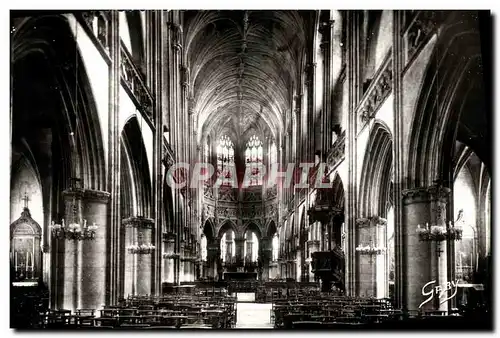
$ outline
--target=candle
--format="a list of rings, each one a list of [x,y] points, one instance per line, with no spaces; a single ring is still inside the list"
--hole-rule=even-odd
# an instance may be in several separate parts
[[[17,272],[17,252],[16,250],[14,254],[15,258],[15,269]]]

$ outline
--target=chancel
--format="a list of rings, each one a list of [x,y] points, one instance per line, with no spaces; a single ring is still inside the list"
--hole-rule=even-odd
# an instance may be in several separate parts
[[[424,329],[437,325],[441,328],[487,330],[492,328],[491,203],[492,162],[491,59],[491,19],[488,11],[330,10],[145,10],[11,11],[11,140],[10,241],[11,328],[23,329],[233,329],[244,328],[295,329]]]

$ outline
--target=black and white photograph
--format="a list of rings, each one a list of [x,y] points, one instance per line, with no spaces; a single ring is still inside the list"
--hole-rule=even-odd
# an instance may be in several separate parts
[[[251,330],[353,332],[430,331],[492,331],[494,327],[493,200],[494,53],[493,14],[488,10],[316,9],[150,9],[8,10],[10,82],[4,135],[9,138],[7,167],[9,228],[9,289],[4,300],[10,331],[157,331],[182,332],[208,330],[243,332]],[[334,1],[322,7],[336,7]]]

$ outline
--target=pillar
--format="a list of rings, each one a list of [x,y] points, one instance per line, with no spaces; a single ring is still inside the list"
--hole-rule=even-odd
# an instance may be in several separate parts
[[[235,255],[238,266],[243,265],[244,253],[244,247],[245,239],[243,238],[236,238],[234,239],[235,243]]]
[[[185,276],[185,272],[184,267],[185,263],[184,259],[185,253],[185,245],[184,241],[181,241],[180,246],[180,251],[179,249],[180,257],[178,258],[179,270],[179,285],[184,282],[186,281]]]
[[[406,183],[404,163],[403,158],[405,156],[406,144],[406,137],[404,133],[404,128],[405,124],[403,110],[403,87],[402,82],[404,70],[404,62],[405,48],[401,33],[402,29],[402,19],[403,11],[393,11],[393,31],[392,61],[393,77],[392,75],[393,101],[393,156],[394,196],[394,232],[395,264],[395,278],[394,301],[396,307],[403,309],[407,309],[404,296],[407,292],[404,285],[404,253],[404,244],[403,215],[402,192]]]
[[[126,253],[125,266],[126,276],[130,277],[132,282],[128,283],[131,293],[137,295],[150,295],[152,292],[152,259],[155,253],[156,249],[148,250],[139,249],[142,247],[149,247],[153,242],[153,234],[154,220],[143,217],[132,217],[123,221],[125,229],[125,237],[129,242],[125,243],[126,247]],[[138,245],[139,250],[135,249]]]
[[[433,300],[420,307],[421,303],[429,297],[422,294],[424,286],[428,283],[433,282],[423,291],[427,292],[434,286],[445,286],[447,282],[447,267],[446,242],[426,241],[421,241],[417,232],[417,225],[423,227],[426,223],[435,224],[446,227],[445,219],[447,199],[450,189],[439,186],[432,186],[428,188],[416,188],[403,191],[403,241],[404,245],[403,264],[404,301],[409,311],[437,309],[447,311],[448,303],[439,304],[439,298],[435,295]],[[396,255],[402,254],[396,250]]]
[[[83,197],[85,206],[83,212],[83,216],[89,226],[95,223],[98,227],[95,233],[95,239],[86,239],[81,241],[82,256],[81,261],[81,278],[79,290],[79,308],[85,308],[100,309],[105,305],[106,297],[106,275],[107,263],[106,258],[108,255],[107,245],[109,236],[108,229],[108,204],[111,196],[108,192],[93,190],[85,190]]]
[[[78,283],[80,275],[79,266],[79,258],[78,256],[81,251],[81,243],[69,237],[65,237],[57,240],[61,259],[62,257],[62,274],[58,274],[58,279],[57,284],[62,286],[62,288],[57,288],[58,293],[57,300],[57,308],[63,309],[74,310],[79,306],[78,301]],[[64,217],[64,224],[66,228],[74,222],[80,224],[82,223],[82,217],[83,189],[71,188],[63,192],[63,196],[65,208]]]
[[[163,198],[163,183],[164,179],[162,170],[163,148],[164,137],[163,134],[164,129],[163,112],[165,106],[163,102],[163,93],[167,92],[166,87],[163,83],[163,72],[165,72],[165,50],[163,42],[168,29],[163,19],[163,10],[154,10],[151,16],[152,35],[149,37],[152,41],[148,59],[152,61],[151,81],[149,84],[154,100],[153,116],[155,124],[153,150],[153,176],[152,203],[154,207],[151,214],[154,218],[155,229],[153,242],[156,248],[154,255],[151,256],[154,269],[151,274],[152,278],[152,292],[158,296],[162,294],[162,289],[161,284],[163,277],[163,269],[162,264],[164,260],[162,256],[163,234],[163,211],[164,205]]]
[[[266,281],[270,279],[272,274],[270,272],[270,264],[272,260],[272,238],[268,237],[264,237],[261,239],[260,246],[260,250],[259,256],[261,261],[262,267],[262,280]]]
[[[164,252],[163,253],[163,264],[162,266],[163,270],[163,274],[162,283],[168,283],[173,285],[174,281],[174,277],[175,245],[175,235],[172,233],[165,233],[163,237]]]
[[[388,262],[389,262],[387,258],[388,254],[387,245],[387,220],[378,216],[374,216],[372,219],[373,226],[375,227],[375,238],[374,245],[384,250],[380,254],[376,255],[375,267],[376,271],[375,276],[375,298],[385,298],[389,296],[388,281]]]
[[[324,65],[323,84],[323,98],[322,131],[322,158],[324,159],[327,151],[329,150],[331,143],[331,119],[333,115],[332,109],[331,94],[333,90],[332,71],[332,41],[334,21],[332,20],[328,20],[320,24],[320,30],[322,37],[320,47],[323,54]]]
[[[356,294],[361,297],[375,297],[375,275],[376,271],[375,262],[373,255],[356,251],[358,265],[357,266],[358,269],[357,274],[358,278],[357,283]],[[375,230],[372,226],[370,219],[366,218],[359,218],[356,222],[358,238],[357,245],[365,246],[368,245],[374,245]]]
[[[215,279],[217,271],[217,262],[219,255],[219,246],[216,240],[212,241],[214,242],[208,243],[207,244],[207,264],[208,266],[206,276],[209,278],[213,278]]]
[[[102,224],[107,224],[107,248],[108,250],[106,258],[108,262],[104,264],[107,266],[107,272],[102,276],[106,276],[106,296],[105,303],[108,305],[115,304],[118,298],[120,271],[120,223],[121,219],[120,196],[120,183],[121,178],[120,167],[120,132],[121,134],[119,119],[120,104],[119,97],[121,85],[120,81],[121,53],[120,49],[121,47],[119,31],[119,14],[117,10],[111,10],[111,28],[109,33],[110,41],[109,92],[108,137],[107,180],[107,190],[110,194],[108,220]]]
[[[357,294],[362,297],[368,297],[383,298],[387,296],[388,292],[386,286],[387,282],[386,271],[386,258],[387,252],[383,251],[370,253],[365,253],[357,251],[358,259],[358,269],[357,273],[359,277],[357,289]],[[385,230],[386,220],[378,216],[374,216],[369,218],[361,218],[357,220],[357,226],[358,238],[357,245],[364,246],[370,246],[382,249],[386,249]]]
[[[346,48],[347,53],[346,72],[346,77],[348,92],[348,102],[346,144],[346,162],[348,170],[347,174],[346,193],[346,206],[345,210],[346,214],[347,241],[346,246],[346,291],[347,295],[351,296],[355,295],[356,289],[356,254],[355,250],[356,244],[356,209],[357,201],[356,182],[356,140],[357,120],[356,109],[359,103],[360,89],[360,69],[359,64],[360,40],[359,36],[360,20],[358,11],[347,11],[346,20],[347,41]]]

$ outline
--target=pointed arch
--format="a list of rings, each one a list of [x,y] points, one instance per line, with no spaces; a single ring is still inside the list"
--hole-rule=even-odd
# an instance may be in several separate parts
[[[238,236],[239,234],[237,225],[231,220],[225,220],[223,224],[219,227],[219,229],[217,233],[217,238],[219,238],[220,239],[225,232],[229,230],[233,230],[235,234],[235,236]]]
[[[215,230],[213,222],[211,220],[207,219],[204,224],[203,229],[203,233],[209,242],[213,241],[215,238]]]
[[[483,82],[482,73],[481,41],[478,28],[478,19],[476,15],[460,12],[449,15],[448,19],[438,33],[438,38],[425,74],[411,126],[409,139],[407,168],[408,172],[407,187],[411,188],[431,185],[436,180],[443,180],[449,186],[450,178],[448,174],[451,170],[454,147],[461,118],[468,100],[471,100],[471,92],[473,88]],[[491,136],[487,131],[488,122],[481,121],[484,125],[484,134],[477,138],[467,140],[470,146],[487,166],[491,169],[491,157],[489,153]]]
[[[363,217],[378,216],[386,214],[386,206],[390,187],[392,162],[392,136],[387,125],[383,121],[376,119],[370,132],[367,149],[364,157],[361,175],[359,206],[360,214]]]
[[[151,199],[151,183],[150,174],[146,150],[137,117],[132,116],[125,124],[121,134],[121,139],[126,152],[123,155],[128,157],[131,180],[133,186],[131,190],[135,192],[135,206],[137,214],[140,216],[150,217]]]
[[[16,29],[12,37],[11,59],[14,74],[21,69],[28,72],[29,82],[33,83],[42,80],[47,89],[56,89],[57,95],[57,108],[51,117],[56,137],[60,138],[61,151],[67,160],[62,186],[68,187],[72,173],[79,173],[84,187],[97,190],[105,190],[106,173],[103,142],[97,109],[84,63],[75,38],[68,21],[64,16],[57,15],[32,17],[16,22]],[[13,100],[29,101],[33,96],[32,88],[21,82],[21,77],[14,75]],[[29,72],[27,65],[36,59],[38,72]],[[23,117],[13,115],[12,124],[23,123]],[[16,97],[22,90],[29,91],[27,98]],[[46,74],[46,79],[38,78],[38,74]]]

